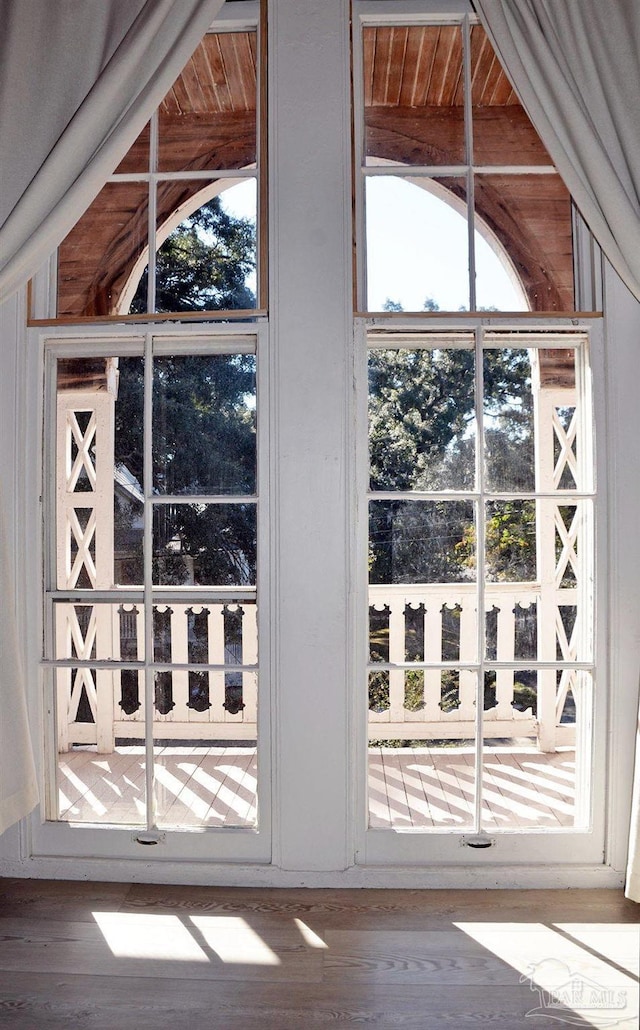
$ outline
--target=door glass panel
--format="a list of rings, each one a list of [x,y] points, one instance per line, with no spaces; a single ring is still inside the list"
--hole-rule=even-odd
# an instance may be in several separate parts
[[[56,767],[58,818],[66,822],[126,825],[144,825],[146,818],[145,789],[145,759],[143,735],[129,725],[123,704],[131,710],[138,709],[145,694],[136,681],[140,673],[70,666],[55,670],[55,696],[57,753]],[[120,704],[114,705],[114,698],[120,698]]]
[[[160,494],[256,494],[256,360],[253,354],[164,356],[154,358],[154,487]]]
[[[446,339],[440,349],[374,350],[369,353],[369,453],[371,490],[459,490],[473,488],[475,476],[475,445],[476,429],[474,403],[475,379],[475,358],[472,337],[461,334],[455,349],[446,347]]]
[[[258,641],[256,584],[257,574],[256,360],[252,337],[236,336],[227,352],[201,334],[196,355],[172,341],[170,354],[159,335],[149,346],[153,364],[152,389],[145,397],[145,360],[139,356],[63,358],[57,363],[57,432],[52,454],[57,480],[56,518],[50,541],[54,584],[66,596],[50,599],[47,634],[52,658],[69,664],[50,673],[55,703],[55,819],[88,823],[172,827],[256,827]],[[144,453],[152,455],[151,497],[145,498]],[[147,766],[148,724],[152,724],[154,767]],[[153,552],[145,555],[144,538],[149,528]],[[147,805],[147,781],[153,786]]]
[[[255,672],[203,672],[176,669],[155,674],[156,703],[164,707],[166,714],[154,732],[154,796],[158,825],[177,828],[194,826],[255,828],[257,817],[257,764],[256,731],[257,676]],[[206,698],[206,704],[197,703]]]
[[[370,673],[370,697],[368,777],[369,791],[369,827],[374,828],[470,829],[474,824],[475,802],[475,738],[464,736],[465,729],[472,728],[476,693],[476,674],[467,670],[455,669],[408,670]]]
[[[229,504],[223,505],[195,503],[194,504],[154,505],[153,545],[154,561],[153,573],[154,583],[160,586],[211,586],[215,585],[236,586],[253,585],[256,581],[256,504]]]
[[[159,739],[154,750],[155,796],[158,826],[178,829],[198,826],[217,827],[255,828],[257,815],[256,800],[257,768],[255,746],[248,742],[228,745],[223,742],[186,744],[166,743]]]
[[[593,499],[576,494],[591,483],[586,434],[588,397],[578,385],[585,380],[574,339],[553,337],[544,348],[535,332],[528,341],[510,333],[479,332],[475,352],[482,356],[484,397],[479,398],[469,351],[424,349],[426,335],[414,334],[415,349],[384,350],[376,329],[369,354],[369,511],[368,664],[369,814],[371,828],[458,829],[477,832],[586,828],[589,820],[591,705],[591,673],[579,664],[593,660],[592,568]],[[435,362],[440,354],[462,361],[469,380],[459,374],[450,394],[464,397],[462,405],[439,403]],[[474,476],[475,411],[482,404],[485,473]],[[432,476],[425,475],[427,440],[434,440]],[[482,726],[478,721],[477,682],[483,683]],[[446,495],[454,482],[461,490],[459,500]],[[410,496],[416,490],[429,491],[429,498]],[[469,448],[466,466],[459,460]]]
[[[87,661],[107,660],[140,661],[144,660],[144,605],[117,601],[110,603],[77,602],[55,601],[54,608],[55,656],[57,660],[72,659]]]
[[[531,381],[531,352],[524,349],[506,348],[485,350],[483,355],[485,470],[487,490],[504,492],[532,492],[535,488],[534,403]]]
[[[473,580],[475,567],[474,522],[473,503],[466,501],[379,500],[369,502],[370,533],[369,577],[372,584],[460,583]]]
[[[482,823],[485,830],[552,829],[570,828],[588,825],[588,754],[585,750],[591,716],[591,677],[582,670],[532,670],[505,668],[485,674],[483,726],[484,740],[482,765],[483,787]]]

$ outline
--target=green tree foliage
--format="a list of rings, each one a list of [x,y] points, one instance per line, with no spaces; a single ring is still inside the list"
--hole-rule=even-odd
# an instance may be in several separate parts
[[[224,210],[220,197],[216,196],[184,220],[168,237],[158,250],[156,256],[156,307],[159,312],[175,311],[179,312],[230,309],[250,309],[255,307],[255,296],[246,284],[247,278],[256,266],[256,246],[255,223],[250,219],[233,217]],[[131,312],[145,312],[147,308],[148,270],[145,269],[131,305]]]
[[[475,479],[475,357],[471,335],[468,348],[371,350],[369,360],[369,442],[371,490],[472,490]],[[475,574],[475,534],[471,505],[456,501],[381,500],[370,504],[370,575],[372,582],[448,582],[464,580]],[[533,489],[533,432],[529,358],[526,349],[486,349],[483,361],[486,477],[492,490]],[[491,579],[529,579],[535,577],[534,505],[520,502],[502,506],[491,514],[487,536],[487,572]],[[430,297],[425,303],[425,310],[438,310]],[[387,310],[398,310],[393,301],[386,301]]]
[[[153,420],[153,487],[158,494],[184,495],[186,502],[155,507],[154,544],[157,580],[176,584],[193,578],[199,583],[253,583],[255,574],[255,506],[251,504],[210,505],[189,502],[190,495],[242,495],[255,493],[256,473],[255,428],[255,358],[251,355],[160,356],[154,363]],[[140,483],[143,477],[142,426],[143,368],[141,359],[121,366],[118,402],[116,406],[116,462],[125,466]],[[141,571],[139,564],[134,573],[140,582]],[[130,507],[121,517],[130,519]]]
[[[157,356],[154,361],[153,408],[153,489],[157,494],[184,495],[185,502],[156,506],[154,516],[154,575],[157,583],[243,584],[255,581],[256,549],[255,504],[209,504],[188,502],[191,495],[250,495],[256,493],[255,357],[251,355],[197,355]],[[157,255],[158,310],[181,311],[255,307],[255,298],[245,282],[255,265],[255,227],[250,220],[229,216],[216,197],[184,221],[163,244]],[[142,358],[119,359],[119,389],[116,407],[116,464],[141,484],[143,480],[143,436],[142,427],[144,367]],[[125,582],[138,583],[142,581],[141,506],[130,498],[120,501],[116,510],[116,549],[127,553]],[[134,299],[132,310],[146,310],[146,272]]]

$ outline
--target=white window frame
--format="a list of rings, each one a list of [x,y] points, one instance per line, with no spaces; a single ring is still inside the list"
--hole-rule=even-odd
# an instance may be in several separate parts
[[[587,827],[571,831],[569,848],[557,831],[527,831],[490,835],[496,846],[471,851],[465,844],[475,831],[376,830],[368,828],[367,741],[367,677],[364,670],[368,661],[368,463],[367,428],[367,334],[373,327],[399,333],[418,330],[477,331],[489,327],[503,331],[539,328],[550,332],[583,329],[589,338],[590,367],[596,387],[592,399],[597,425],[603,425],[604,342],[602,318],[575,318],[571,314],[545,318],[530,312],[522,316],[474,315],[474,248],[473,175],[478,169],[471,163],[457,169],[467,176],[470,298],[472,314],[467,316],[451,313],[421,318],[412,314],[405,320],[401,313],[393,318],[367,312],[365,206],[364,195],[367,176],[387,173],[366,166],[364,155],[364,104],[362,78],[362,30],[370,25],[458,24],[463,34],[463,45],[468,49],[470,26],[479,20],[466,0],[354,0],[353,48],[354,54],[355,223],[358,283],[355,330],[355,384],[358,430],[358,457],[355,472],[358,482],[358,596],[361,602],[357,613],[358,682],[361,695],[358,722],[359,760],[357,861],[365,865],[406,863],[433,868],[454,862],[484,869],[514,862],[597,862],[603,855],[605,836],[604,800],[608,783],[601,771],[606,768],[607,682],[607,653],[602,614],[606,611],[605,581],[606,471],[599,446],[599,467],[593,471],[598,487],[595,503],[594,547],[596,558],[594,604],[598,617],[593,659],[593,718],[598,731],[589,747],[595,774],[589,799],[590,813]],[[601,306],[599,251],[578,215],[574,215],[575,303],[597,311]],[[397,172],[407,179],[419,173],[441,175],[443,169],[400,167]],[[471,84],[467,73],[464,84],[466,112],[471,111]],[[517,165],[506,170],[519,174],[532,170]],[[469,155],[470,127],[466,117],[466,142]],[[535,171],[556,171],[545,167]]]
[[[41,821],[32,827],[30,845],[32,856],[139,859],[148,857],[149,845],[158,842],[158,857],[163,864],[186,861],[231,862],[268,862],[271,854],[271,659],[268,628],[270,600],[269,449],[269,386],[270,366],[267,324],[256,322],[244,324],[186,325],[111,326],[91,330],[84,326],[29,330],[30,351],[41,366],[40,381],[44,381],[42,473],[56,465],[51,450],[56,435],[45,428],[55,417],[55,382],[51,382],[55,359],[76,356],[149,355],[155,342],[160,353],[228,353],[248,338],[255,340],[257,393],[257,506],[258,686],[257,725],[258,747],[258,823],[256,827],[202,827],[179,829],[161,825],[159,831],[152,823],[138,827],[57,821],[56,789],[57,750],[53,696],[53,669],[77,663],[53,660],[50,653],[42,664],[41,689],[41,718],[45,751],[41,777],[41,788],[44,801]],[[41,494],[45,527],[51,539],[51,522],[55,519],[55,482],[48,476]],[[48,607],[61,592],[53,588],[46,603],[39,637],[51,648],[52,626]],[[150,698],[153,686],[147,674],[147,751],[152,757],[153,745]],[[207,596],[207,588],[178,589],[187,602],[203,603]],[[146,583],[141,595],[161,599],[169,590]],[[52,568],[52,543],[43,538],[43,562]],[[152,673],[154,665],[148,641],[141,667]],[[119,591],[126,598],[141,591],[119,587],[109,592],[109,600],[116,599]],[[150,430],[150,409],[146,429]]]
[[[596,383],[604,374],[602,319],[556,319],[529,317],[519,320],[455,315],[423,321],[376,318],[356,320],[355,388],[358,417],[358,545],[359,561],[357,593],[360,599],[357,623],[359,660],[358,678],[361,700],[359,708],[359,821],[358,860],[363,866],[406,863],[435,870],[443,865],[472,863],[477,869],[528,862],[568,864],[597,862],[603,854],[605,833],[604,800],[608,783],[602,772],[606,768],[607,682],[606,640],[603,617],[597,618],[592,661],[575,663],[593,674],[593,732],[579,760],[586,765],[585,801],[589,806],[576,829],[525,828],[485,834],[492,846],[472,851],[468,844],[477,837],[477,829],[369,828],[368,823],[368,786],[367,769],[368,735],[369,594],[368,583],[368,503],[379,495],[368,490],[368,376],[367,372],[368,336],[373,327],[379,335],[386,328],[390,339],[403,333],[459,331],[476,332],[487,329],[508,333],[534,329],[552,334],[582,331],[588,340],[589,368]],[[606,468],[601,458],[592,476],[599,489],[584,493],[594,502],[594,548],[597,568],[592,602],[597,612],[606,611],[605,577],[603,565],[606,518]],[[602,417],[602,387],[591,398],[597,425]],[[460,492],[461,500],[470,496],[474,491]],[[459,663],[463,668],[471,668],[473,663]],[[589,419],[589,408],[582,416]],[[478,644],[480,658],[484,649]]]

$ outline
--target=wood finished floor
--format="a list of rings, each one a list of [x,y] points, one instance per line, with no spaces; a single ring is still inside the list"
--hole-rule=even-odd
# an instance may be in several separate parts
[[[472,752],[468,748],[395,749],[372,747],[369,752],[369,786],[370,826],[375,827],[465,828],[472,825],[474,812],[474,773]],[[158,822],[162,825],[252,826],[255,820],[257,769],[255,749],[236,747],[206,748],[190,745],[158,747],[156,755],[156,791]],[[575,802],[575,754],[566,748],[550,755],[538,752],[533,746],[487,747],[484,757],[484,823],[487,830],[538,827],[556,828],[573,825]],[[114,754],[100,755],[90,750],[78,750],[59,755],[60,816],[71,821],[138,823],[145,818],[144,749],[140,746],[122,746]]]
[[[616,891],[442,891],[245,889],[22,880],[0,880],[0,1027],[24,1030],[295,1030],[346,1025],[368,1025],[380,1028],[520,1030],[524,1027],[577,1026],[638,1030],[638,908]]]

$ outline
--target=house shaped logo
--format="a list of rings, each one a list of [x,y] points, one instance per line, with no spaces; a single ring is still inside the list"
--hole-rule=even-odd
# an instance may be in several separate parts
[[[538,993],[538,1005],[526,1012],[526,1017],[543,1016],[569,1025],[584,1026],[585,1020],[597,1014],[599,1028],[613,1027],[629,1017],[627,991],[618,987],[603,985],[579,973],[572,973],[567,965],[555,959],[546,959],[530,966],[527,973],[520,977],[520,983],[528,982],[532,991]],[[553,985],[544,987],[540,984]]]

